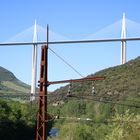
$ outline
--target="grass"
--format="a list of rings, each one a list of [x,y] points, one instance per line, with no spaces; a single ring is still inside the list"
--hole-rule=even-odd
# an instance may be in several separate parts
[[[15,93],[17,91],[18,92],[25,93],[29,93],[30,92],[29,87],[27,88],[24,87],[15,82],[7,81],[2,82],[1,84],[9,89],[11,89],[13,91],[14,89]]]

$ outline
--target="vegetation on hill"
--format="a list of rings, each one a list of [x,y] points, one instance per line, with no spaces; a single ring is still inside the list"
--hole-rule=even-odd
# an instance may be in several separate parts
[[[23,140],[30,140],[34,138],[35,137],[36,115],[36,108],[34,104],[32,107],[33,108],[29,107],[29,104],[22,104],[21,102],[7,101],[9,100],[3,101],[5,100],[0,100],[0,138],[3,140]]]
[[[101,76],[105,77],[105,80],[100,81],[90,82],[85,81],[78,83],[72,83],[71,93],[77,95],[83,95],[87,96],[92,95],[92,86],[94,85],[95,90],[95,94],[94,96],[108,97],[112,98],[117,101],[117,100],[129,98],[130,96],[132,97],[136,97],[136,98],[140,96],[140,57],[136,58],[123,65],[118,65],[120,66],[113,67],[106,69],[105,69],[94,74],[89,75],[89,77],[92,76]],[[69,85],[66,86],[59,89],[58,89],[52,93],[52,99],[54,96],[54,100],[59,100],[64,99],[68,90]]]
[[[137,59],[129,61],[129,62],[123,65],[118,66],[106,69],[98,72],[88,76],[101,76],[105,77],[105,80],[101,81],[90,82],[84,81],[80,83],[72,83],[71,94],[70,96],[67,96],[68,89],[69,85],[56,90],[55,92],[50,95],[49,112],[55,115],[59,115],[58,120],[55,120],[54,127],[59,128],[59,132],[58,137],[54,138],[54,140],[64,139],[67,140],[73,139],[71,140],[118,140],[131,139],[135,140],[140,139],[139,135],[140,121],[140,77],[140,56]],[[94,86],[95,92],[93,95],[92,91],[92,86]]]
[[[67,95],[69,85],[68,85],[48,94],[48,113],[55,119],[48,120],[48,122],[52,124],[53,128],[57,128],[58,130],[56,137],[49,135],[49,140],[114,140],[136,140],[140,139],[139,133],[140,127],[140,62],[140,57],[137,58],[125,64],[103,70],[88,76],[101,76],[105,77],[105,80],[99,81],[89,82],[85,81],[78,83],[72,83],[71,82],[72,86],[70,90],[71,95]],[[29,104],[25,103],[16,102],[5,100],[7,101],[0,101],[0,136],[6,140],[10,138],[15,140],[22,136],[23,136],[23,139],[33,139],[35,135],[35,131],[36,117],[37,107],[35,103],[30,111]],[[0,85],[3,91],[9,90],[8,92],[12,91],[16,93],[18,89],[18,91],[23,91],[26,86],[19,86],[19,81],[15,79],[16,82],[10,83],[13,76],[11,73],[12,77],[7,80],[1,80]],[[93,94],[92,90],[94,86],[95,91]],[[16,91],[15,89],[8,87],[15,87]],[[7,128],[11,125],[11,129]],[[15,86],[14,83],[18,84]]]
[[[17,79],[12,72],[11,72],[4,68],[0,66],[0,79],[1,83],[3,81],[17,81]]]
[[[30,86],[24,83],[17,79],[13,73],[2,67],[0,67],[0,98],[5,98],[15,100],[27,100],[27,95],[28,97],[29,100]]]

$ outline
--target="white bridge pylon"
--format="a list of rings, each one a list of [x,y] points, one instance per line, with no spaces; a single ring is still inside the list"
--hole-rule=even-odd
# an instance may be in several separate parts
[[[122,41],[121,44],[121,64],[125,64],[126,62],[126,41]],[[126,39],[126,26],[125,13],[123,13],[122,24],[122,28],[121,39]]]
[[[36,45],[37,41],[37,26],[36,21],[35,19],[34,30],[33,43],[34,43],[32,51],[32,76],[31,91],[30,100],[31,102],[35,100],[36,88],[36,79],[37,75],[36,77],[37,73],[37,43]]]
[[[35,21],[34,28],[33,43],[34,43],[32,51],[32,75],[31,90],[30,101],[34,101],[35,99],[36,87],[37,71],[37,44],[36,44],[38,41],[38,36],[39,32],[37,31],[37,27],[40,32],[41,30],[41,34],[39,35],[42,35],[42,32],[44,36],[46,32],[45,33],[46,29],[41,26],[40,26],[36,24],[36,19]],[[134,23],[138,26],[140,26],[140,24],[127,19],[126,20],[125,13],[123,13],[123,17],[121,21],[121,39],[126,39],[126,22],[129,22]],[[121,64],[125,64],[126,62],[126,41],[124,40],[122,41],[121,42],[121,59],[120,57]],[[52,38],[53,42],[55,40],[60,40],[57,38],[63,38],[65,41],[65,39],[67,40],[66,38],[55,33],[50,31],[51,33],[51,37],[54,37]]]

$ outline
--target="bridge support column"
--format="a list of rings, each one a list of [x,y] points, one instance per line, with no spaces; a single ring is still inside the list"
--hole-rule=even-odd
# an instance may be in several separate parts
[[[33,46],[32,55],[32,76],[31,91],[30,100],[31,102],[35,100],[36,88],[36,81],[37,67],[37,43],[36,45],[37,41],[37,29],[36,22],[35,20],[34,31],[33,44],[34,42]]]
[[[124,40],[122,40],[121,45],[121,64],[125,64],[126,62],[126,41]],[[122,39],[126,39],[126,24],[125,17],[125,13],[123,13],[122,26],[122,30],[121,37]]]

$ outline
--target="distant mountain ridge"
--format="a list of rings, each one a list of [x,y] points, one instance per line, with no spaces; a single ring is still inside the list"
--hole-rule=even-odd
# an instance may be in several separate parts
[[[13,73],[6,69],[0,66],[0,93],[30,93],[30,86],[24,83],[18,79],[16,77]]]
[[[140,96],[140,57],[136,57],[138,58],[131,60],[125,64],[124,65],[120,65],[113,67],[108,68],[95,73],[88,76],[88,77],[93,76],[104,76],[105,80],[100,81],[96,81],[94,82],[95,90],[96,95],[101,96],[113,96],[116,100],[125,97],[133,96],[138,97]],[[14,74],[8,70],[0,66],[0,93],[30,93],[30,86],[18,80]],[[76,83],[72,83],[71,93],[77,95],[91,95],[92,91],[92,84],[94,83],[85,81],[84,82]],[[67,94],[69,85],[67,85],[67,86],[59,88],[52,93],[51,94],[55,101],[56,100],[63,100]]]
[[[13,73],[6,69],[0,66],[0,81],[16,81],[17,79],[14,75]]]

